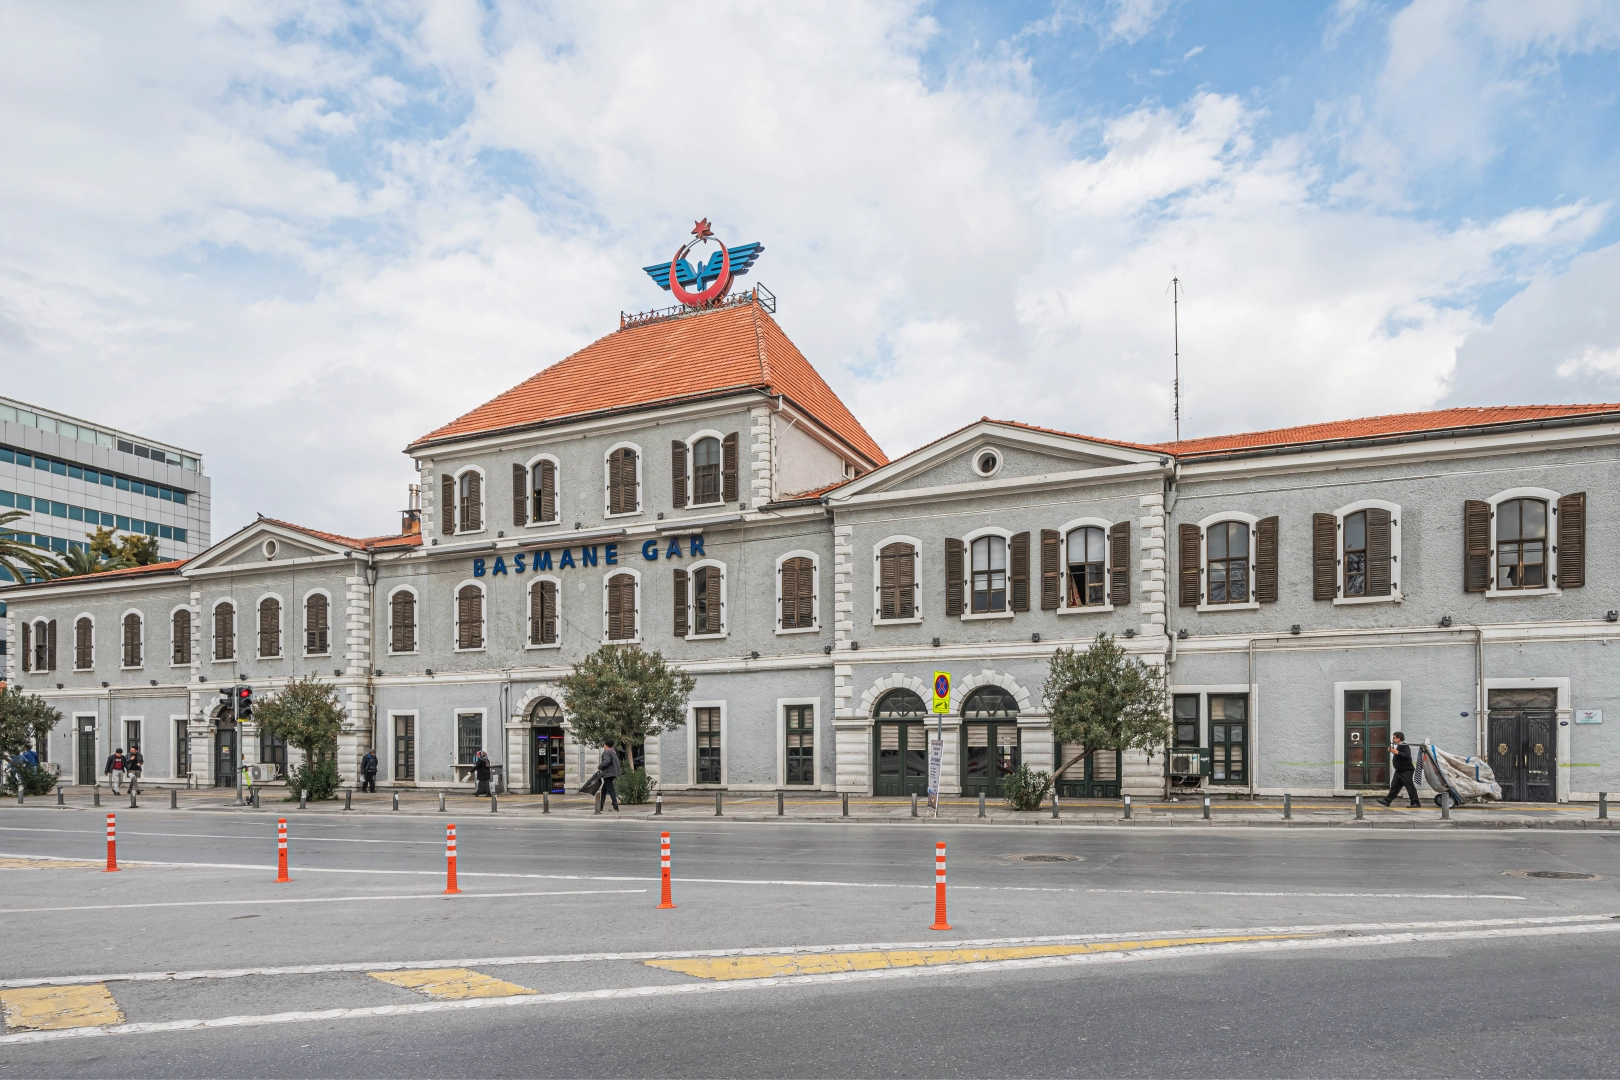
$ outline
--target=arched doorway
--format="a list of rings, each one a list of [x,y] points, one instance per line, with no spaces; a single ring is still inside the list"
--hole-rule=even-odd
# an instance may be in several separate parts
[[[531,727],[529,758],[530,794],[539,794],[547,792],[560,794],[566,792],[565,771],[565,736],[562,709],[554,699],[546,697],[536,701],[529,710],[528,721]]]
[[[921,697],[910,689],[893,689],[886,693],[873,708],[874,730],[874,758],[877,767],[874,782],[874,794],[878,796],[903,796],[911,794],[926,794],[928,779],[928,744],[926,730],[927,709]]]
[[[964,701],[962,713],[963,721],[961,729],[962,793],[966,798],[981,794],[999,798],[1002,790],[1001,778],[1016,770],[1020,762],[1020,739],[1017,721],[1018,709],[1016,700],[1010,692],[998,686],[986,686],[973,691]]]
[[[213,787],[234,787],[236,783],[236,771],[240,763],[240,755],[237,742],[237,723],[232,717],[229,707],[221,706],[214,713],[214,754]]]

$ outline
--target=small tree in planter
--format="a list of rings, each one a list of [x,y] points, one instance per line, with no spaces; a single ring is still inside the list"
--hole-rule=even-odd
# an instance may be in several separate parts
[[[668,665],[659,651],[645,652],[636,646],[606,645],[580,660],[559,683],[576,740],[588,746],[613,746],[622,752],[627,770],[639,768],[633,756],[633,747],[660,733],[677,730],[685,725],[687,705],[696,679]]]
[[[290,776],[288,799],[296,798],[296,791],[307,790],[313,800],[334,799],[342,782],[336,763],[337,742],[344,715],[336,688],[322,683],[313,674],[302,679],[291,682],[282,690],[258,705],[254,709],[260,728],[302,751],[305,759]]]
[[[1083,752],[1060,764],[1053,776],[1054,784],[1068,769],[1097,751],[1142,751],[1149,756],[1169,743],[1171,723],[1167,708],[1168,690],[1165,668],[1132,657],[1107,633],[1100,633],[1083,653],[1070,648],[1053,653],[1043,695],[1057,742],[1083,746]]]
[[[56,778],[43,768],[12,762],[47,735],[63,718],[61,713],[37,695],[27,694],[12,685],[0,692],[0,784],[9,790],[13,784],[13,774],[20,780],[24,795],[44,795],[55,786]]]

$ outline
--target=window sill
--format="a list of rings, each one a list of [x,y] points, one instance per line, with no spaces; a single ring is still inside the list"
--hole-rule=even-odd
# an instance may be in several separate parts
[[[604,518],[609,520],[618,519],[622,519],[640,516],[642,511],[638,509],[633,511],[614,513],[604,513]]]
[[[723,631],[719,633],[698,635],[696,634],[687,634],[684,638],[685,641],[713,641],[726,639],[729,635],[729,631]]]
[[[233,656],[224,658],[214,657],[209,662],[216,665],[230,665],[236,663],[236,658]]]
[[[329,649],[327,652],[313,653],[307,652],[301,655],[307,659],[324,658],[331,658],[333,654]]]
[[[93,666],[91,667],[77,667],[71,670],[77,674],[87,673],[91,673],[95,670]],[[169,666],[181,666],[172,664]]]
[[[631,638],[623,639],[611,639],[604,637],[600,642],[605,645],[638,645],[642,643],[642,638],[638,635]]]
[[[485,645],[476,647],[463,648],[457,647],[452,650],[453,653],[480,653],[486,651]]]
[[[723,500],[718,500],[710,502],[700,503],[693,502],[682,508],[682,511],[701,510],[706,511],[726,507],[727,503]]]
[[[255,657],[256,661],[280,661],[286,659],[286,657],[280,654],[276,654],[272,655],[263,655]]]
[[[121,671],[136,671],[143,670],[144,665],[121,665],[119,669]],[[36,671],[32,674],[48,674],[48,672],[40,672]]]
[[[390,650],[385,654],[390,657],[402,657],[419,655],[418,650],[400,651],[398,652]]]
[[[1016,613],[1009,611],[973,613],[965,613],[960,616],[961,621],[974,621],[1008,619],[1014,618]]]
[[[798,635],[805,634],[814,634],[820,631],[820,626],[814,626],[810,627],[786,629],[778,627],[775,631],[776,636]]]
[[[464,530],[459,529],[451,535],[453,538],[457,538],[477,536],[487,533],[489,531],[485,526],[480,528]]]
[[[188,668],[192,666],[190,661],[180,661],[178,662],[171,662],[170,667],[173,668]],[[87,671],[94,669],[82,669]]]
[[[524,526],[528,529],[551,528],[559,527],[562,523],[561,517],[547,522],[529,522]]]
[[[562,647],[560,642],[545,644],[525,644],[525,651],[538,651],[557,650]]]
[[[1105,605],[1072,607],[1066,606],[1055,609],[1058,616],[1108,614],[1116,610],[1115,606],[1110,603]]]
[[[1389,596],[1357,597],[1335,597],[1331,603],[1335,606],[1341,606],[1386,603],[1402,603],[1405,597],[1397,591],[1393,591]]]
[[[1258,611],[1260,606],[1258,601],[1249,601],[1241,603],[1220,603],[1214,604],[1200,603],[1196,609],[1199,613],[1212,612],[1239,611]]]
[[[1561,595],[1562,590],[1558,586],[1532,589],[1513,589],[1501,590],[1493,588],[1487,590],[1484,595],[1487,599],[1500,598],[1538,597]]]
[[[872,624],[874,627],[889,626],[895,626],[918,625],[924,621],[921,615],[908,619],[874,619]]]

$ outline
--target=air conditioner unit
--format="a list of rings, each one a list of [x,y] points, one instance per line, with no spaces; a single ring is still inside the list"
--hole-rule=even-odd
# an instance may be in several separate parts
[[[1169,770],[1171,775],[1177,777],[1188,777],[1200,775],[1199,767],[1200,763],[1199,756],[1196,751],[1186,752],[1175,751],[1170,754],[1169,763]]]
[[[276,780],[278,771],[276,766],[272,764],[255,764],[249,766],[249,772],[254,782],[259,783]]]

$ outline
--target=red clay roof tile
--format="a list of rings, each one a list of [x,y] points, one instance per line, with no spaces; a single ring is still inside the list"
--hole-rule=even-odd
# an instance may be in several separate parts
[[[35,588],[43,586],[49,586],[82,583],[93,580],[100,581],[109,579],[175,572],[191,560],[180,559],[139,566],[103,571],[97,573],[57,578],[11,586],[13,588],[22,587]]]

